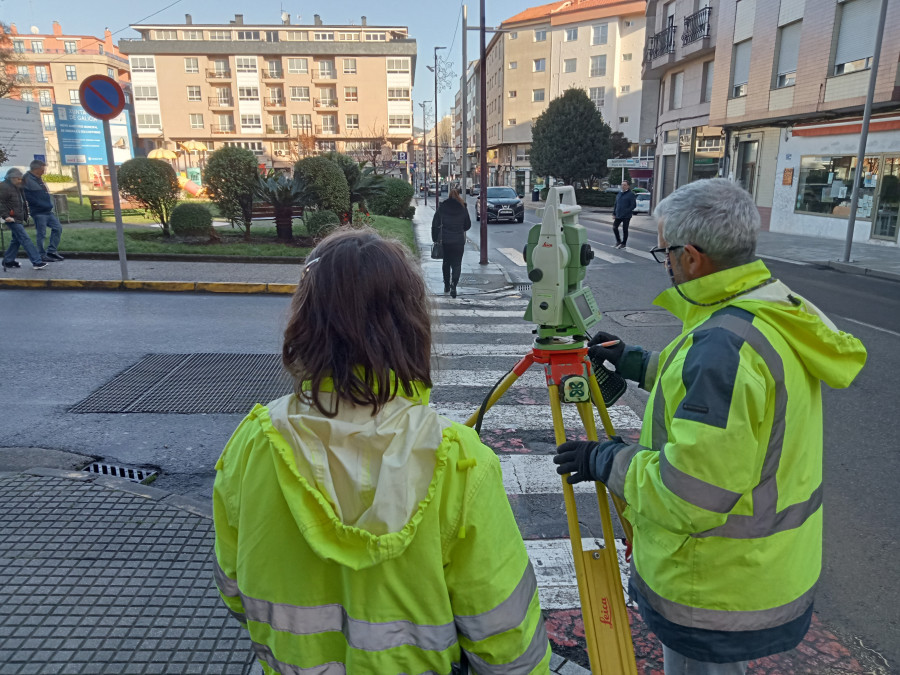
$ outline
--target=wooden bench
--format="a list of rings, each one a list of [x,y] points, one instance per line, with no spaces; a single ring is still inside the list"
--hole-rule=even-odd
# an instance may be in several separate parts
[[[274,220],[275,216],[275,209],[271,204],[263,202],[254,202],[252,209],[251,216],[251,220]],[[302,218],[303,210],[302,208],[295,206],[292,209],[292,218]]]
[[[93,222],[95,212],[100,213],[100,220],[102,220],[104,213],[114,213],[114,209],[113,200],[111,195],[103,195],[101,196],[89,196],[89,200],[91,209],[91,219]],[[138,213],[141,215],[146,215],[146,211],[143,206],[135,202],[131,202],[120,197],[120,205],[122,213]]]

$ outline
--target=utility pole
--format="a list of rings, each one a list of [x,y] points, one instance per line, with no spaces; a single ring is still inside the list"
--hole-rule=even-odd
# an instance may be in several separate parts
[[[487,250],[488,244],[487,219],[487,163],[486,159],[487,139],[486,90],[486,39],[485,0],[480,0],[480,53],[479,68],[480,72],[479,85],[480,148],[480,218],[481,222],[480,235],[480,264],[484,265],[488,264]]]
[[[418,103],[422,109],[423,119],[423,124],[422,169],[422,178],[425,189],[425,193],[423,196],[426,206],[427,204],[427,153],[427,138],[426,115],[426,109],[427,105],[431,101],[425,101]]]
[[[863,174],[863,165],[868,136],[881,50],[886,18],[888,0],[881,0],[879,22],[875,38],[875,46],[871,66],[868,90],[864,110],[856,164],[856,171],[853,186],[844,253],[842,262],[849,263],[858,206],[860,185]]]
[[[467,102],[467,5],[463,5],[462,10],[462,111],[462,137],[461,160],[460,164],[461,168],[461,195],[464,201],[466,198],[466,182],[467,144],[468,140],[467,131],[467,117],[468,113]]]
[[[434,47],[434,68],[432,69],[434,74],[435,116],[434,137],[435,135],[435,180],[436,185],[435,204],[435,211],[439,209],[440,186],[439,173],[440,164],[439,155],[438,124],[438,65],[437,54],[438,50],[446,49],[446,47]]]

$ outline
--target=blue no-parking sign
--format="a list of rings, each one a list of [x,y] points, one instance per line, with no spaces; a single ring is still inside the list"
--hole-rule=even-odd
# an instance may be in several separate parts
[[[125,98],[123,90],[115,80],[107,76],[101,75],[94,75],[85,79],[80,85],[79,94],[82,106],[88,114],[98,119],[108,121],[118,116],[125,107]]]

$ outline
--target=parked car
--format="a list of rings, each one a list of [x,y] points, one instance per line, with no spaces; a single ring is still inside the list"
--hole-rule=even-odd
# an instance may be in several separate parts
[[[449,186],[447,183],[442,183],[440,187],[440,191],[442,195],[444,194],[448,194]]]
[[[634,209],[634,213],[650,213],[650,193],[647,192],[635,193],[636,205]]]
[[[520,223],[524,222],[524,204],[513,188],[505,187],[488,187],[486,196],[487,200],[486,204],[487,222],[514,221]],[[476,201],[476,219],[480,221],[481,195]]]
[[[480,195],[480,184],[472,184],[467,190],[468,194],[473,195],[471,196],[476,196]]]

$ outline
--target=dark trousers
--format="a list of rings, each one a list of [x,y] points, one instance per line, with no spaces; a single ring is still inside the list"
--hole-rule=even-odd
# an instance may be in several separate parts
[[[448,285],[457,286],[461,272],[461,264],[465,247],[465,243],[450,243],[444,242],[443,247],[444,252],[442,268],[444,284]]]
[[[625,244],[627,243],[630,218],[615,218],[613,224],[613,230],[617,244],[620,243]],[[623,229],[623,234],[620,241],[619,228],[619,224],[621,224]]]

